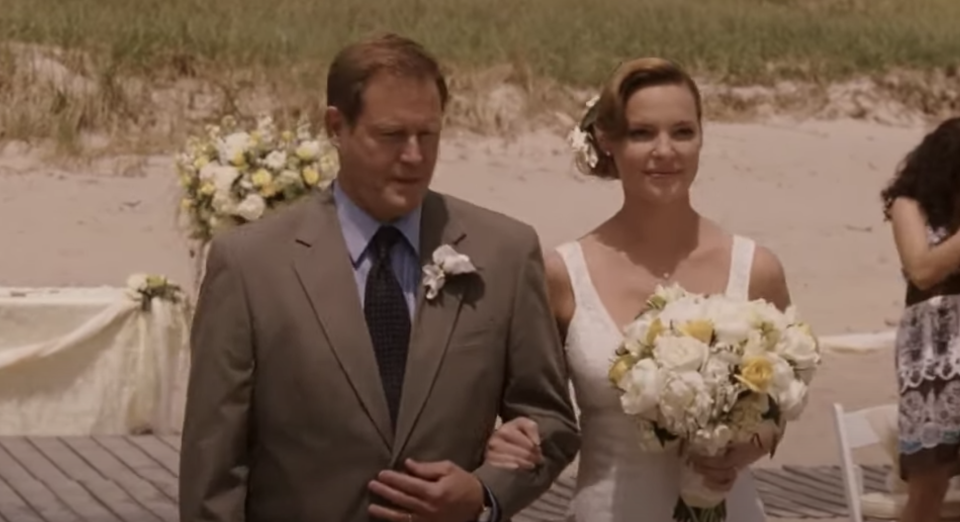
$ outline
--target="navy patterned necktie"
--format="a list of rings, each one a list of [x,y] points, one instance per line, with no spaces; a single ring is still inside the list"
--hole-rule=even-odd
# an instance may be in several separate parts
[[[371,241],[369,251],[372,261],[365,287],[364,314],[375,352],[382,383],[394,428],[396,424],[403,384],[411,327],[409,312],[400,284],[392,268],[390,251],[402,238],[400,231],[391,225],[380,228]]]

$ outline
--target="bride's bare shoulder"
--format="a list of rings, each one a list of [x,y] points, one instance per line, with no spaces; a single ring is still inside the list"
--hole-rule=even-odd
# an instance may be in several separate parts
[[[753,240],[755,247],[750,273],[749,295],[751,299],[764,299],[783,309],[790,305],[791,299],[786,279],[785,269],[778,255],[772,249]]]

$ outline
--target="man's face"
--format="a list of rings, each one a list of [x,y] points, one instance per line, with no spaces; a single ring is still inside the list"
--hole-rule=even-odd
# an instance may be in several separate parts
[[[363,93],[362,111],[351,126],[336,108],[327,108],[326,123],[328,133],[338,141],[341,168],[337,181],[355,203],[376,219],[387,222],[397,219],[412,211],[423,201],[431,181],[438,155],[439,139],[443,118],[443,109],[439,90],[433,79],[411,77],[380,73],[369,80]]]

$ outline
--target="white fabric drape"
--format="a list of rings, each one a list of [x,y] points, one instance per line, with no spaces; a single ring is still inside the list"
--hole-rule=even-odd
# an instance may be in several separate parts
[[[189,321],[186,305],[153,298],[148,312],[123,288],[63,288],[59,289],[0,289],[0,436],[122,434],[151,430],[160,434],[179,431],[181,406],[174,399],[187,357]]]

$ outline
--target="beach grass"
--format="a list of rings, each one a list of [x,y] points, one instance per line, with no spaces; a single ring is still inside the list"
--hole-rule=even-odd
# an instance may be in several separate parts
[[[345,1],[293,0],[4,0],[0,15],[0,42],[46,46],[83,52],[85,74],[100,84],[110,84],[120,78],[140,78],[147,82],[199,76],[224,84],[267,78],[291,92],[309,92],[321,96],[326,65],[337,50],[346,43],[376,32],[392,31],[413,37],[435,52],[454,75],[506,65],[528,76],[576,88],[595,88],[619,61],[641,55],[657,55],[677,60],[702,77],[729,85],[766,84],[786,79],[825,83],[861,75],[882,74],[893,69],[956,71],[960,62],[960,2],[953,0],[353,0]],[[99,101],[97,110],[136,110],[135,104]],[[10,83],[0,78],[0,102],[13,100]],[[11,129],[10,116],[0,116],[0,123]]]

